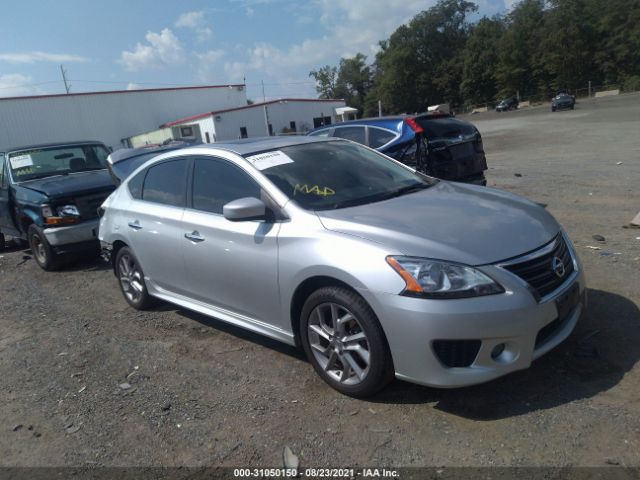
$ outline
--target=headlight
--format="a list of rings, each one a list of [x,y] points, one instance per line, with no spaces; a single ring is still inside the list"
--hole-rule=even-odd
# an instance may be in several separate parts
[[[74,205],[65,205],[57,208],[57,212],[59,216],[80,216],[80,214],[76,206]]]
[[[389,264],[406,282],[406,287],[402,295],[439,299],[456,298],[464,298],[503,293],[505,289],[485,274],[474,268],[468,266],[421,258],[397,256],[388,256],[386,259]]]

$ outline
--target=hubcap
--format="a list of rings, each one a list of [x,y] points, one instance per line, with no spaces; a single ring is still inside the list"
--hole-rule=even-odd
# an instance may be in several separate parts
[[[42,241],[38,235],[32,235],[32,249],[33,253],[40,264],[46,263],[46,254],[44,245]]]
[[[144,288],[142,274],[134,260],[128,255],[123,255],[119,262],[119,278],[122,291],[129,300],[136,303],[141,299]]]
[[[333,303],[325,303],[317,306],[310,314],[308,328],[308,338],[311,349],[316,360],[329,376],[343,384],[352,385],[362,383],[369,372],[370,358],[369,344],[365,332],[355,316],[343,306]]]

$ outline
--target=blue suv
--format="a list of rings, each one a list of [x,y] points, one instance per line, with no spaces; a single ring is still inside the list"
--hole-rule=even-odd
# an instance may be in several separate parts
[[[486,185],[485,171],[487,166],[481,135],[473,124],[460,120],[450,115],[437,112],[411,116],[406,115],[389,117],[367,118],[323,126],[308,132],[309,136],[324,136],[344,138],[366,145],[428,175],[447,180]]]

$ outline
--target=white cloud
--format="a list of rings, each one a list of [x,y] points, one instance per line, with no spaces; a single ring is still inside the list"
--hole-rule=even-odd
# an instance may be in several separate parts
[[[175,24],[176,28],[185,28],[193,30],[196,34],[196,40],[199,42],[203,42],[211,38],[213,31],[206,23],[204,11],[192,11],[181,14]]]
[[[32,77],[19,74],[5,74],[0,76],[0,97],[5,97],[29,95],[44,93],[40,89],[35,86],[31,85],[33,81]]]
[[[181,28],[195,28],[201,25],[204,21],[204,11],[193,11],[181,14],[175,24],[176,27]]]
[[[306,39],[285,49],[279,48],[272,44],[263,42],[257,43],[249,51],[249,57],[244,66],[245,71],[250,69],[258,71],[280,78],[293,70],[306,66],[310,69],[316,68],[325,63],[336,64],[341,57],[350,57],[361,51],[372,60],[379,49],[378,42],[387,38],[394,30],[420,12],[434,5],[437,0],[388,0],[384,2],[372,2],[368,0],[319,0],[319,21],[325,32],[322,36]],[[309,22],[310,15],[305,14],[296,16],[299,23]],[[235,71],[241,70],[242,66],[237,62],[232,65]]]
[[[197,69],[196,76],[198,81],[203,83],[212,82],[217,82],[222,81],[223,77],[222,73],[224,70],[224,66],[221,61],[224,57],[225,53],[223,50],[210,50],[203,53],[196,53],[195,56],[197,60]]]
[[[181,64],[184,60],[184,50],[180,41],[169,28],[165,28],[160,33],[148,32],[145,37],[147,44],[137,43],[133,51],[123,51],[121,54],[121,62],[124,66],[126,70],[135,71],[150,68],[156,68]]]
[[[142,88],[141,86],[135,83],[128,83],[126,90],[137,90]]]
[[[254,15],[255,11],[252,7],[248,6],[247,6],[245,10],[246,16],[250,17]]]
[[[86,62],[88,59],[81,56],[69,54],[58,54],[39,51],[34,51],[30,52],[10,53],[0,53],[0,61],[15,64],[30,64],[38,62],[72,63]]]

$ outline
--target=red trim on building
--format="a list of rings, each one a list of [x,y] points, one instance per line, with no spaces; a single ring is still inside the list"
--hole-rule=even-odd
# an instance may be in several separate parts
[[[192,116],[168,122],[160,126],[160,128],[166,128],[187,122],[219,114],[243,110],[260,107],[273,104],[288,102],[312,102],[316,103],[331,102],[344,102],[344,99],[312,99],[290,98],[282,98],[284,99],[273,100],[265,102],[256,103],[249,105],[202,113]]]
[[[198,86],[180,87],[158,88],[139,89],[127,90],[98,91],[90,92],[84,92],[64,94],[51,94],[28,96],[6,97],[1,97],[0,101],[5,100],[34,99],[78,96],[99,95],[127,93],[155,92],[164,91],[193,90],[196,89],[204,89],[238,87],[247,87],[243,84],[231,84],[229,85],[214,85]]]

